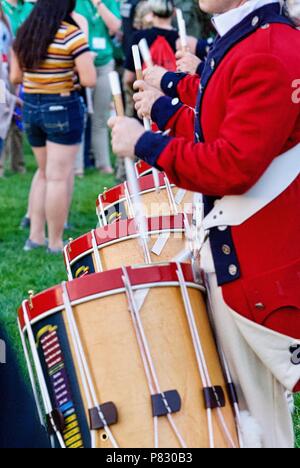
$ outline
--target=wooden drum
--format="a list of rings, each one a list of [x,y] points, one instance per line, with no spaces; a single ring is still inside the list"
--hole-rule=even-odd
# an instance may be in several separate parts
[[[124,266],[131,265],[140,265],[145,263],[162,263],[169,262],[176,258],[186,248],[185,229],[185,221],[190,222],[189,217],[180,214],[175,216],[152,218],[146,220],[148,228],[149,237],[147,245],[141,245],[141,241],[137,231],[136,225],[134,220],[123,220],[92,231],[76,240],[72,240],[64,249],[64,256],[69,280],[76,279],[82,276],[93,273],[97,273]],[[146,248],[146,258],[145,257],[145,246]]]
[[[24,302],[19,312],[19,322],[24,349],[40,413],[44,415],[55,436],[56,445],[70,447],[129,448],[238,447],[236,426],[232,408],[226,393],[226,386],[206,310],[202,287],[194,282],[191,265],[169,264],[160,266],[147,266],[135,268],[125,268],[88,276],[55,287]],[[39,405],[39,393],[42,401]],[[36,374],[38,387],[34,378]]]
[[[153,174],[147,175],[139,179],[141,200],[143,207],[145,216],[149,218],[153,217],[175,215],[181,213],[192,213],[193,193],[178,188],[171,184],[165,174],[159,173],[159,190],[155,186],[155,182]],[[130,219],[135,218],[133,203],[133,198],[127,181],[99,195],[96,203],[99,222],[101,227],[111,224],[122,219]]]

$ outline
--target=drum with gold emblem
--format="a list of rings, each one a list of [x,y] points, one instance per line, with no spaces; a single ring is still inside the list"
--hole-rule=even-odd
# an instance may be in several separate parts
[[[234,411],[227,393],[225,380],[206,310],[203,285],[195,283],[192,268],[187,264],[172,263],[164,265],[122,268],[88,276],[55,287],[24,301],[19,312],[19,326],[33,388],[38,406],[56,446],[72,448],[176,448],[217,447],[232,448],[239,446]]]
[[[171,184],[165,174],[161,173],[158,174],[158,186],[156,186],[156,178],[152,173],[139,179],[141,201],[145,217],[153,217],[175,215],[182,213],[192,213],[193,209],[193,200],[194,194],[178,188]],[[135,218],[136,213],[134,207],[133,196],[130,190],[129,184],[126,182],[119,185],[100,194],[96,202],[99,225],[102,227],[122,219],[130,219]]]
[[[158,263],[168,262],[176,258],[187,248],[187,240],[185,234],[187,227],[187,223],[191,224],[191,216],[181,214],[174,216],[169,216],[145,219],[148,231],[148,238],[147,242],[143,242],[138,232],[135,220],[131,219],[120,220],[120,221],[92,231],[81,237],[75,240],[71,240],[66,246],[64,250],[64,256],[69,280],[78,278],[88,274],[101,272],[131,264]]]

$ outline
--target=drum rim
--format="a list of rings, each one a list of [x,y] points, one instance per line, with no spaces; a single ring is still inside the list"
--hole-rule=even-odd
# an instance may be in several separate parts
[[[123,270],[121,268],[100,273],[92,274],[66,283],[72,306],[91,301],[95,298],[105,297],[125,292],[124,286],[122,282]],[[179,287],[179,281],[177,277],[177,263],[168,263],[159,265],[142,265],[134,267],[126,267],[134,290],[147,289],[161,287]],[[31,323],[39,322],[43,318],[58,312],[64,309],[61,285],[57,285],[40,293],[31,298],[31,307],[27,299],[19,309],[18,315],[22,331],[25,327],[23,307],[26,308]],[[181,265],[185,280],[189,288],[197,289],[205,293],[205,289],[203,285],[196,283],[193,276],[193,270],[191,264],[183,263]]]
[[[94,231],[97,244],[97,247],[105,248],[107,246],[127,240],[138,238],[138,233],[135,227],[133,218],[130,219],[120,220],[116,223],[101,227],[98,228]],[[158,217],[146,218],[148,225],[148,230],[149,234],[157,234],[169,232],[174,233],[184,232],[185,228],[185,215],[181,213],[177,215],[159,216]],[[65,251],[66,260],[72,265],[84,256],[92,252],[93,252],[92,237],[92,232],[90,232],[71,241],[68,245]],[[118,232],[113,236],[109,231],[113,225],[117,224],[126,232],[125,236],[118,236]],[[163,220],[168,219],[170,220],[170,226],[162,229],[160,226],[164,226]],[[104,237],[99,235],[106,232],[106,238],[102,238]],[[153,225],[159,227],[155,229],[150,229]]]

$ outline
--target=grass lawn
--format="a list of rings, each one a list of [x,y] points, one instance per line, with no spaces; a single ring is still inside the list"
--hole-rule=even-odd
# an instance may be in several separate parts
[[[0,312],[0,326],[6,329],[13,342],[21,365],[25,372],[25,366],[16,324],[16,311],[30,289],[39,292],[66,279],[66,274],[62,256],[54,257],[47,254],[43,250],[25,254],[22,249],[29,232],[19,230],[20,221],[26,212],[28,192],[30,187],[30,183],[35,170],[35,164],[31,153],[27,149],[27,165],[28,173],[24,176],[8,174],[4,180],[0,180]],[[97,196],[105,187],[111,187],[114,183],[113,177],[101,177],[97,171],[89,171],[84,179],[76,181],[75,194],[71,213],[70,222],[73,227],[72,231],[66,232],[66,240],[70,237],[76,238],[94,228],[97,223],[95,212],[95,203]],[[297,410],[295,416],[295,428],[298,448],[300,448],[300,394],[296,399]]]
[[[39,292],[65,280],[66,274],[64,263],[62,256],[49,256],[44,249],[28,253],[23,252],[23,247],[29,231],[23,231],[19,229],[20,221],[26,212],[28,193],[33,175],[36,168],[34,160],[28,148],[27,149],[26,163],[28,171],[26,175],[14,175],[8,172],[5,179],[0,179],[0,312],[0,325],[5,327],[8,335],[12,337],[23,367],[22,356],[16,323],[16,310],[21,304],[22,300],[28,296],[28,290]],[[106,187],[114,186],[114,178],[110,176],[100,176],[96,170],[88,171],[85,178],[76,180],[75,192],[70,219],[73,229],[65,234],[65,238],[76,238],[94,228],[97,223],[95,202],[98,194]]]

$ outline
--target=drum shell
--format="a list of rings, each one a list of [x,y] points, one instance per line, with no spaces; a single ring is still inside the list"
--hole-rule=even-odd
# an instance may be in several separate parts
[[[121,448],[153,448],[153,422],[149,390],[136,337],[129,312],[125,292],[118,288],[98,296],[92,293],[89,297],[72,300],[74,314],[98,396],[100,402],[112,401],[119,410],[119,422],[110,428]],[[182,409],[173,418],[189,448],[198,447],[209,447],[207,420],[202,390],[203,386],[198,372],[195,354],[186,317],[179,285],[175,282],[157,281],[138,286],[147,291],[140,312],[151,353],[162,391],[177,390],[182,398]],[[188,281],[187,286],[209,370],[212,385],[221,385],[226,388],[207,314],[204,297],[200,287]],[[72,355],[79,388],[87,418],[88,410],[78,366],[64,307],[62,306],[53,314],[63,320],[64,326],[61,331],[66,335]],[[181,448],[166,418],[162,416],[159,420],[159,438],[160,448]],[[226,406],[222,411],[233,438],[237,444],[236,430],[231,405],[226,397]],[[227,447],[227,444],[214,412],[213,420],[216,447]],[[89,282],[101,284],[101,274],[75,281],[79,291],[87,290]],[[98,431],[95,444],[100,448],[111,448],[111,441],[103,439],[104,431]],[[35,317],[34,332],[39,333],[39,318]],[[117,272],[107,272],[105,277],[107,282],[109,274],[113,279]],[[55,293],[56,298],[60,296],[59,289]]]
[[[69,277],[69,279],[76,279],[87,274],[119,268],[125,265],[141,265],[145,263],[145,257],[140,237],[138,236],[136,226],[133,220],[124,220],[94,231],[83,236],[75,241],[71,241],[64,251],[65,261]],[[187,248],[185,233],[185,218],[181,214],[174,217],[165,217],[148,219],[147,223],[149,231],[148,244],[147,243],[152,263],[164,263],[172,261],[179,254]],[[93,247],[92,237],[97,245],[96,253]],[[187,216],[186,221],[191,222],[191,219]]]

